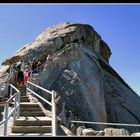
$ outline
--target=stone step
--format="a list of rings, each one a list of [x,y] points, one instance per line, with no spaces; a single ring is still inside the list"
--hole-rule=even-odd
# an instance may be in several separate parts
[[[19,117],[14,123],[15,126],[44,126],[51,125],[51,118],[47,117]]]
[[[20,116],[35,116],[33,117],[38,116],[45,116],[44,112],[42,110],[38,111],[39,110],[35,111],[20,111]]]
[[[29,97],[25,96],[21,96],[20,99],[21,102],[30,102],[30,101]]]
[[[12,133],[51,133],[51,131],[52,127],[50,126],[13,126],[12,129]]]
[[[22,93],[20,94],[26,96],[26,91],[19,91]]]
[[[20,111],[40,111],[41,109],[39,106],[37,107],[20,107]]]
[[[18,87],[19,90],[26,90],[26,87]]]
[[[20,98],[29,98],[29,96],[27,95],[21,95]]]
[[[20,137],[18,136],[23,137],[21,136],[25,137],[28,136],[26,137],[31,136],[39,137],[43,136],[41,137],[48,136],[52,136],[52,133],[11,133],[7,136],[10,137],[17,137],[15,136]]]
[[[22,86],[18,86],[18,89],[26,89],[26,86],[24,85],[20,85]]]
[[[30,102],[30,99],[21,99],[20,102]]]
[[[25,92],[26,94],[26,90],[19,89],[19,90],[21,93]]]
[[[30,98],[27,96],[20,96],[20,98]]]
[[[20,87],[17,89],[24,91],[26,91],[26,87]]]
[[[20,96],[26,96],[26,93],[21,93]]]
[[[22,102],[21,104],[20,102],[20,107],[32,107],[32,108],[36,107],[40,107],[38,103],[32,103],[28,102],[30,103],[26,102]]]
[[[20,99],[20,102],[30,102],[30,99]]]
[[[21,93],[26,92],[26,88],[18,88],[18,89]]]

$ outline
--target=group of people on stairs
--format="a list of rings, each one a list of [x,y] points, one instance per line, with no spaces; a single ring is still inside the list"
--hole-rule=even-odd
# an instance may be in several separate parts
[[[25,85],[27,85],[28,78],[30,77],[31,73],[37,73],[39,72],[39,68],[41,68],[42,64],[41,62],[36,60],[35,58],[33,61],[34,62],[30,62],[27,64],[24,63],[22,59],[20,62],[16,63],[15,67],[13,68],[14,70],[15,77],[14,81],[16,82],[16,86],[20,86],[24,84]],[[53,59],[51,55],[48,55],[46,59],[48,61],[52,61]]]

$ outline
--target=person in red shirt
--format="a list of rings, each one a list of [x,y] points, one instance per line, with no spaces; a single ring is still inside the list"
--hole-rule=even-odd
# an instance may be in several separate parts
[[[24,73],[24,84],[26,87],[27,83],[29,76],[29,72],[27,68]]]

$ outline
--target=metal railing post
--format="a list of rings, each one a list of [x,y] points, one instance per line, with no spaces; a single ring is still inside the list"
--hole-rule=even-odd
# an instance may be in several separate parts
[[[10,85],[8,80],[7,80],[4,82],[2,83],[6,83],[6,89],[8,93],[8,96],[10,96],[8,100],[4,103],[2,103],[3,105],[4,107],[5,105],[4,109],[3,122],[2,120],[1,124],[4,124],[3,135],[6,136],[8,135],[8,129],[7,131],[8,125],[8,121],[12,114],[13,116],[13,120],[14,122],[18,113],[19,106],[18,102],[20,102],[20,92],[16,87],[11,84]],[[8,111],[9,103],[11,103],[14,99],[14,108],[12,112],[11,111],[9,115]],[[14,95],[12,95],[13,93],[13,89],[17,91]],[[0,83],[1,86],[3,84],[1,83]]]
[[[27,91],[31,92],[31,93],[40,98],[40,99],[44,101],[52,107],[51,110],[52,108],[51,112],[52,110],[52,136],[56,136],[57,134],[57,118],[56,109],[55,94],[56,94],[54,90],[52,91],[47,90],[42,87],[39,86],[29,81],[27,81],[28,85],[27,87]],[[30,89],[30,85],[34,86],[50,94],[51,94],[51,99],[52,97],[51,103],[42,97],[40,96],[32,90]]]
[[[14,123],[16,119],[16,114],[17,110],[16,112],[17,108],[17,103],[16,105],[17,101],[17,97],[18,97],[16,94],[14,104],[14,110],[13,119]]]
[[[20,92],[18,92],[17,97],[18,108],[17,109],[17,118],[19,118],[20,110]]]
[[[28,82],[27,81],[26,88],[26,97],[28,94],[28,89],[27,91],[28,86]]]
[[[12,87],[10,86],[10,98],[12,95]],[[9,86],[11,84],[7,85]]]
[[[5,107],[5,111],[4,118],[5,121],[4,126],[4,136],[7,136],[7,127],[8,121],[7,123],[8,119],[7,121],[8,115],[8,103]]]
[[[56,110],[55,97],[55,92],[56,91],[52,90],[52,136],[56,136]]]

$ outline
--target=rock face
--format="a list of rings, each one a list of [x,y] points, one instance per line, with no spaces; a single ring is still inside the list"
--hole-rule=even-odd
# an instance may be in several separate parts
[[[133,91],[113,69],[109,64],[109,59],[111,55],[111,51],[107,44],[102,40],[100,35],[89,25],[82,24],[78,23],[66,23],[53,26],[47,29],[42,33],[31,43],[26,45],[18,51],[15,55],[21,56],[24,60],[25,63],[35,58],[43,63],[46,61],[46,56],[50,53],[53,57],[53,62],[47,62],[37,76],[38,80],[38,84],[48,89],[57,91],[63,102],[65,102],[65,110],[71,110],[76,119],[89,121],[108,122],[128,123],[139,124],[140,122],[140,99],[138,95]],[[136,127],[122,127],[127,129],[132,132],[140,131],[140,128]],[[105,125],[91,125],[95,130],[99,130],[105,128]],[[46,94],[40,93],[41,94],[47,98]],[[59,109],[59,113],[63,110],[61,109],[63,108]]]
[[[85,129],[82,131],[82,135],[86,135],[84,136],[89,135],[94,135],[95,130],[89,129]]]

